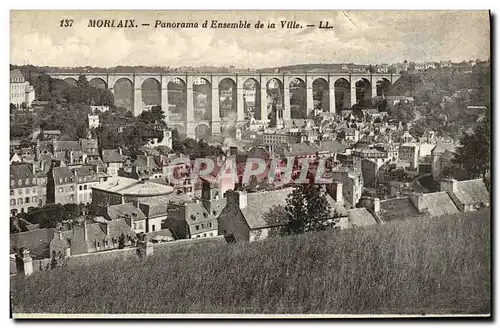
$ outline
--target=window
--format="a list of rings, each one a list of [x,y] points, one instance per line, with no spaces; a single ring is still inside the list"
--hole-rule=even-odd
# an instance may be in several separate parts
[[[64,182],[66,183],[68,179],[66,178],[64,178]]]
[[[30,203],[30,197],[25,197],[25,203],[28,204]]]
[[[32,202],[35,203],[36,203],[37,199],[37,197],[35,196],[32,197]]]
[[[69,196],[69,201],[72,202],[74,202],[74,196],[72,195]]]
[[[14,195],[14,189],[13,191],[11,188],[10,193],[11,196]]]
[[[212,228],[212,222],[209,222],[208,224],[209,228]]]
[[[21,186],[22,186],[22,180],[18,180],[18,185]]]
[[[30,180],[27,178],[26,177],[25,184],[28,185],[30,184]]]
[[[10,201],[10,205],[16,205],[16,200],[15,199],[11,199]]]
[[[17,203],[19,204],[17,205],[22,205],[23,203],[23,199],[21,198],[19,198]]]
[[[203,237],[206,237],[208,235],[205,233],[204,232]]]
[[[213,236],[213,233],[209,233],[209,236]]]
[[[195,230],[199,230],[199,225],[196,225],[195,228]]]
[[[32,181],[33,184],[36,184],[36,178],[33,178]]]
[[[79,188],[80,191],[82,191],[82,185],[80,185]]]
[[[29,189],[31,188],[26,188],[26,194],[29,194],[31,190]]]
[[[63,188],[61,186],[59,189],[60,194],[61,193],[63,192]]]
[[[155,225],[152,225],[152,230],[154,233],[155,229]]]
[[[11,182],[11,187],[14,187],[15,183],[15,182],[13,179]]]
[[[64,183],[63,182],[62,178],[60,178],[59,181],[60,184]]]
[[[87,185],[84,185],[84,190],[87,190]]]
[[[18,195],[22,195],[23,193],[23,189],[18,189]]]
[[[72,192],[74,191],[74,187],[72,186],[70,186],[69,191]]]

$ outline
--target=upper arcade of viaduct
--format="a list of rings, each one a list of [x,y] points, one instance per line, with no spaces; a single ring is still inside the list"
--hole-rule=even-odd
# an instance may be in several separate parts
[[[142,112],[142,84],[149,79],[157,80],[161,90],[161,105],[167,116],[169,107],[168,92],[170,82],[181,83],[185,85],[186,95],[186,110],[185,125],[195,124],[193,97],[193,87],[198,81],[202,80],[210,85],[211,93],[211,99],[212,123],[219,121],[220,114],[219,107],[219,86],[220,82],[227,79],[231,81],[236,90],[237,122],[244,121],[244,85],[246,81],[253,80],[257,88],[262,95],[258,106],[261,113],[260,117],[266,119],[270,110],[267,97],[268,85],[271,80],[277,80],[283,93],[283,100],[290,99],[291,82],[295,80],[303,84],[306,90],[306,106],[309,112],[313,107],[313,84],[320,79],[328,88],[329,106],[324,111],[336,113],[336,105],[335,96],[337,84],[340,80],[348,91],[344,93],[344,107],[350,107],[357,103],[356,92],[357,82],[361,81],[366,85],[367,91],[364,98],[374,98],[377,94],[377,82],[382,81],[386,84],[391,85],[400,78],[400,74],[380,74],[333,72],[305,72],[303,73],[188,73],[84,73],[79,74],[71,73],[49,73],[50,77],[66,80],[71,79],[78,80],[80,75],[84,75],[88,81],[98,79],[104,82],[106,88],[114,92],[116,82],[123,79],[130,81],[134,90],[134,105],[133,112],[136,117]],[[290,101],[286,100],[283,104],[282,117],[285,121],[290,120]]]

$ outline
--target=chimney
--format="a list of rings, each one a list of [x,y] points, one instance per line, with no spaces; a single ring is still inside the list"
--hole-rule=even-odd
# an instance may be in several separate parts
[[[373,198],[373,211],[376,213],[380,212],[380,199],[378,198]]]
[[[146,158],[146,164],[149,168],[151,165],[151,156],[147,155]]]
[[[457,180],[455,179],[441,179],[440,184],[440,191],[445,191],[449,193],[454,194],[457,192]]]
[[[247,193],[244,191],[237,191],[238,197],[238,204],[240,209],[243,209],[247,207]]]
[[[16,254],[16,267],[18,271],[18,272],[22,273],[26,276],[32,275],[33,271],[33,265],[32,258],[28,255],[30,254],[29,250],[25,249],[26,248],[21,248],[18,254]]]
[[[334,181],[333,184],[333,197],[334,201],[342,204],[343,202],[343,183],[338,181]]]
[[[87,228],[87,221],[88,220],[84,219],[83,224],[84,240],[87,241],[88,241]]]
[[[424,200],[423,193],[413,193],[410,195],[410,199],[415,207],[416,207],[419,213],[421,213],[424,209]]]
[[[123,156],[122,148],[118,148],[118,151],[121,156]]]
[[[362,206],[376,213],[380,212],[380,200],[379,198],[367,197],[363,197],[362,199],[361,197],[360,203]]]

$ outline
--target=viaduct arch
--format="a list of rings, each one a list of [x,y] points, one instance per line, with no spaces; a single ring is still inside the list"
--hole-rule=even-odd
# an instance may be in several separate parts
[[[143,110],[142,102],[143,96],[142,84],[146,79],[153,79],[159,83],[159,101],[166,115],[166,121],[171,126],[183,127],[187,136],[195,137],[195,130],[200,121],[195,118],[194,93],[198,87],[193,87],[193,81],[203,79],[208,85],[206,101],[210,104],[211,114],[200,117],[209,122],[209,127],[213,136],[221,133],[221,127],[225,124],[221,119],[220,103],[221,99],[219,85],[222,80],[231,81],[231,109],[237,112],[228,120],[230,124],[241,123],[251,119],[265,124],[269,123],[268,115],[273,105],[270,101],[274,102],[281,107],[280,116],[286,125],[292,121],[292,105],[295,118],[299,105],[299,112],[304,111],[310,113],[314,111],[315,102],[320,104],[320,111],[334,113],[338,110],[351,107],[358,102],[358,98],[369,99],[383,95],[396,80],[400,78],[400,74],[380,74],[333,72],[312,73],[308,72],[298,73],[260,73],[242,72],[240,73],[97,73],[80,73],[86,76],[89,81],[96,79],[102,80],[107,88],[116,95],[117,82],[124,79],[130,81],[132,98],[128,106],[135,116],[139,115]],[[73,73],[49,73],[50,77],[62,79],[69,83],[78,80],[79,74]],[[300,88],[304,83],[305,94],[304,99],[297,101],[296,92],[293,81],[300,81]],[[269,98],[268,89],[268,83],[273,79],[278,82],[281,95],[273,91]],[[322,84],[321,95],[316,91],[319,80]],[[228,96],[230,92],[226,91],[224,95]],[[363,81],[360,87],[358,81]]]

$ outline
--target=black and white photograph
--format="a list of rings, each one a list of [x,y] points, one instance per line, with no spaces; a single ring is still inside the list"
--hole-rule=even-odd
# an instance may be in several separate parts
[[[10,110],[9,114],[10,232],[10,307],[12,319],[71,318],[389,318],[492,317],[491,155],[492,151],[491,12],[484,10],[10,10],[10,15]]]

